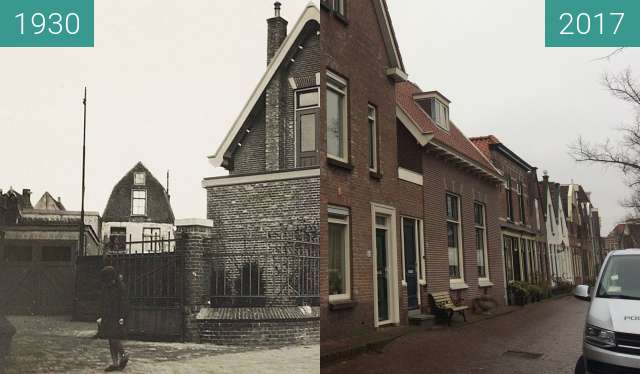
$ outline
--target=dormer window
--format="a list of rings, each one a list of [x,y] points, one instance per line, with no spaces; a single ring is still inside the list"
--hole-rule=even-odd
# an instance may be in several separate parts
[[[450,101],[437,91],[432,91],[413,95],[416,101],[429,116],[438,127],[446,131],[449,131],[449,107]]]
[[[137,185],[145,185],[146,179],[146,174],[143,172],[138,172],[134,173],[134,184]]]

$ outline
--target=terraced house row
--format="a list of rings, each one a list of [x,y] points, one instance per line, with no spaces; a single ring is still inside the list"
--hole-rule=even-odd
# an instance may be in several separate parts
[[[434,312],[433,296],[446,294],[458,306],[471,306],[478,297],[489,297],[501,305],[514,302],[513,285],[524,282],[552,288],[571,283],[586,281],[595,276],[600,257],[599,216],[584,188],[575,184],[562,185],[551,181],[546,172],[540,182],[537,169],[493,135],[470,138],[463,133],[464,124],[454,124],[450,98],[426,82],[425,88],[409,80],[385,0],[321,0],[321,67],[320,158],[321,338],[327,340],[374,330],[384,326],[408,324],[411,318],[419,319]]]

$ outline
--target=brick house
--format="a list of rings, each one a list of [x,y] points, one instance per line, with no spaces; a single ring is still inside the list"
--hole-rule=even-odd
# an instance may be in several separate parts
[[[114,187],[111,193],[102,217],[102,232],[105,237],[104,242],[109,244],[111,251],[125,251],[125,242],[130,242],[126,249],[134,253],[145,253],[159,250],[161,244],[159,240],[175,237],[174,230],[175,218],[171,207],[169,194],[165,188],[142,163],[138,162],[133,168],[126,173]]]
[[[208,158],[213,167],[224,167],[228,172],[228,176],[205,178],[201,183],[207,194],[207,218],[213,221],[213,246],[209,255],[212,271],[209,293],[212,308],[201,313],[199,323],[211,335],[235,334],[244,336],[247,341],[277,334],[283,329],[289,329],[286,335],[296,335],[299,340],[319,340],[319,296],[318,262],[320,174],[319,164],[320,76],[320,11],[311,2],[288,31],[288,23],[280,14],[282,4],[275,2],[275,16],[267,20],[267,69],[216,152]],[[237,307],[251,308],[252,321],[243,321]],[[213,326],[224,326],[218,332]]]
[[[542,195],[542,207],[546,230],[547,250],[547,254],[549,258],[549,271],[551,279],[551,286],[555,287],[561,282],[574,282],[575,272],[576,268],[574,265],[575,257],[570,242],[570,234],[568,229],[566,215],[564,205],[562,199],[561,184],[549,180],[549,175],[545,172],[543,176],[543,181],[540,183]]]
[[[503,253],[505,261],[505,279],[508,284],[515,281],[539,284],[548,281],[546,246],[546,236],[537,181],[537,169],[529,164],[494,136],[489,136],[470,138],[473,142],[502,173],[506,181],[501,188],[500,213]]]
[[[585,284],[595,280],[602,260],[602,250],[600,240],[600,225],[599,210],[591,204],[590,193],[585,191],[583,187],[578,184],[573,183],[560,186],[560,191],[563,209],[565,213],[567,226],[569,234],[569,242],[574,258],[573,264],[574,272],[574,282],[581,284]]]
[[[415,84],[408,82],[385,1],[322,1],[322,58],[323,74],[322,100],[328,104],[322,114],[321,179],[321,281],[322,339],[333,339],[388,325],[407,324],[411,314],[429,313],[428,292],[450,291],[457,303],[469,305],[475,297],[486,293],[501,302],[504,295],[503,267],[498,218],[501,174],[449,119],[449,100],[437,91],[424,92]]]

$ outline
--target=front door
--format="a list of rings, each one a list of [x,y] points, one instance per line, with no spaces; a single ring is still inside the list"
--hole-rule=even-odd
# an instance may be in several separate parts
[[[403,243],[405,267],[405,280],[407,284],[407,293],[408,311],[417,310],[419,306],[418,295],[418,280],[417,257],[416,219],[403,218]]]
[[[376,247],[377,291],[378,322],[389,321],[389,289],[388,244],[388,230],[386,226],[387,217],[383,216],[376,216]]]

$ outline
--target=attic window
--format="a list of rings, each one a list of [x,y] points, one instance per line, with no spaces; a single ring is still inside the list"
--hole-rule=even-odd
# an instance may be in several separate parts
[[[449,107],[450,101],[444,96],[437,91],[432,91],[415,94],[414,99],[429,116],[438,127],[448,132],[450,128],[449,121]]]
[[[145,173],[143,172],[136,172],[134,175],[134,184],[137,185],[145,185],[146,177]]]

